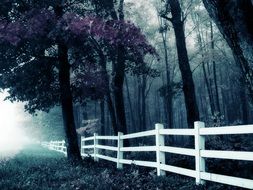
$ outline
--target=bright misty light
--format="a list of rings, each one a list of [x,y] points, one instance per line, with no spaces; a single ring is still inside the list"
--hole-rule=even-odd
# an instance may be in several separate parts
[[[19,128],[18,119],[17,121],[18,115],[18,114],[16,110],[16,105],[12,103],[9,101],[4,101],[4,97],[5,98],[7,94],[5,93],[1,93],[0,96],[0,157],[1,159],[1,155],[9,155],[15,153],[21,149],[28,140],[21,128]]]

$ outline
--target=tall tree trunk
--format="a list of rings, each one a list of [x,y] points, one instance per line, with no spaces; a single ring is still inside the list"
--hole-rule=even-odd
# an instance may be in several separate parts
[[[146,90],[147,80],[145,75],[142,75],[142,79],[141,83],[142,81],[141,90],[141,113],[142,127],[142,131],[145,131],[147,129],[146,122],[146,92],[145,94]]]
[[[173,128],[173,120],[172,109],[173,104],[172,103],[173,97],[171,85],[170,72],[168,57],[168,52],[167,48],[168,48],[166,41],[167,35],[167,30],[165,30],[162,34],[161,32],[163,42],[164,54],[165,63],[166,71],[166,86],[164,100],[165,98],[165,105],[166,113],[165,111],[166,116],[165,116],[167,124],[168,124],[168,128]],[[162,22],[160,25],[162,26]]]
[[[248,117],[248,109],[247,98],[246,94],[245,89],[241,89],[241,95],[240,93],[241,97],[241,101],[242,105],[241,103],[242,109],[242,124],[249,124]]]
[[[84,102],[81,104],[82,116],[82,120],[88,120],[88,115],[87,110],[86,106],[87,108],[87,104],[88,103]]]
[[[205,62],[203,60],[202,65],[202,67],[205,81],[207,89],[209,101],[210,103],[210,107],[212,116],[214,116],[215,105],[214,104],[212,92],[211,87],[209,83],[209,81],[207,75],[205,66]]]
[[[123,93],[124,76],[125,72],[125,64],[124,51],[124,47],[121,45],[118,46],[117,58],[117,62],[115,66],[114,86],[114,100],[116,112],[118,128],[119,131],[124,133],[125,134],[127,133],[126,122],[125,113],[125,109]]]
[[[123,132],[121,133],[127,134],[127,129],[126,118],[124,100],[123,90],[125,71],[125,49],[123,45],[122,44],[118,44],[117,51],[117,56],[115,68],[114,87],[114,96],[116,113],[117,117],[118,131]],[[125,0],[120,0],[119,3],[119,7],[118,12],[119,16],[119,20],[124,21],[123,5],[124,1]],[[129,142],[130,141],[126,140],[124,142],[124,146],[129,146]],[[121,31],[121,29],[119,29],[119,36],[123,35]]]
[[[161,118],[160,107],[161,109],[160,102],[160,97],[158,92],[155,92],[154,97],[155,111],[155,121],[157,124],[160,120],[161,122]]]
[[[117,135],[118,131],[118,129],[116,119],[115,111],[112,100],[110,93],[111,92],[107,92],[106,96],[106,100],[107,102],[108,108],[110,115],[110,117],[111,121],[114,134],[115,135]]]
[[[176,37],[176,42],[179,65],[179,66],[181,73],[183,84],[183,89],[186,108],[187,114],[187,121],[189,129],[194,127],[194,121],[198,121],[199,119],[199,113],[196,99],[194,83],[191,70],[190,68],[188,56],[186,46],[184,28],[184,22],[182,18],[181,19],[182,13],[180,5],[180,4],[178,0],[168,0],[168,2],[171,8],[172,18],[170,19],[174,28],[174,32]]]
[[[111,96],[110,89],[110,83],[108,74],[106,70],[106,61],[103,53],[101,49],[97,49],[100,57],[100,64],[106,76],[105,77],[107,89],[106,99],[108,108],[110,113],[110,117],[114,134],[117,135],[118,131],[121,131],[120,128],[121,125],[119,124],[118,119],[119,115],[125,115],[125,113],[123,113],[117,114],[119,109],[121,113],[121,109],[119,108],[121,103],[113,104],[113,100]],[[106,19],[110,17],[114,20],[118,20],[119,19],[114,5],[114,0],[95,0],[91,2],[95,4],[95,6],[96,12],[98,16]],[[114,97],[120,94],[119,90],[123,90],[123,84],[121,85],[122,82],[124,82],[124,77],[120,76],[120,72],[119,71],[117,78],[123,78],[123,80],[116,84],[119,88],[113,91]],[[111,53],[113,71],[116,71],[115,67],[117,63],[116,63],[114,52]],[[124,102],[123,98],[123,94],[122,96],[117,99],[119,99],[123,102]],[[123,2],[122,4],[122,8],[121,10],[123,14]],[[124,120],[126,120],[127,119],[123,119],[123,127],[124,125]],[[116,101],[117,97],[113,99]],[[116,83],[115,82],[116,78],[114,81],[114,85]],[[125,64],[124,61],[123,64]]]
[[[66,137],[67,155],[69,160],[73,162],[80,161],[81,157],[79,148],[78,143],[76,130],[73,111],[73,99],[70,84],[70,66],[68,58],[68,49],[66,45],[59,39],[58,42],[58,49],[59,71],[59,77],[61,102],[64,127]],[[60,20],[63,15],[63,8],[61,4],[55,6],[54,9],[56,15]]]
[[[104,100],[101,100],[100,103],[100,121],[101,131],[100,129],[101,135],[105,135],[105,109]],[[102,144],[104,144],[104,140],[102,140]]]
[[[249,91],[251,100],[253,103],[253,72],[252,68],[249,63],[253,54],[253,29],[252,25],[253,21],[253,5],[251,0],[226,1],[218,0],[202,0],[211,18],[213,19],[226,40],[232,51],[235,59],[241,70],[244,76],[244,80],[246,81],[247,87]]]
[[[134,113],[132,105],[132,101],[131,100],[129,87],[127,78],[125,75],[125,81],[127,93],[127,98],[129,106],[130,111],[131,123],[133,127],[132,131],[133,130],[135,133],[136,131],[136,124],[135,120]]]
[[[96,49],[98,50],[99,58],[100,58],[99,63],[102,69],[103,75],[105,79],[106,91],[106,96],[105,94],[107,104],[110,114],[111,121],[112,125],[112,128],[115,136],[116,134],[117,136],[118,130],[116,119],[115,111],[111,95],[110,90],[110,81],[106,68],[106,60],[104,55],[101,49],[100,48]]]
[[[97,103],[98,102],[94,101],[94,117],[97,118]]]
[[[137,121],[138,125],[138,129],[136,130],[140,131],[144,130],[142,128],[143,125],[142,124],[142,117],[141,112],[142,114],[141,108],[142,110],[141,105],[141,76],[137,76],[137,98],[136,96],[137,102],[136,108],[137,112],[138,122]]]
[[[114,96],[115,113],[116,117],[117,125],[117,130],[126,134],[127,133],[127,129],[125,111],[123,92],[124,79],[125,69],[125,53],[124,46],[119,44],[117,48],[116,57],[116,61],[113,65],[114,68],[113,68],[115,76],[113,80],[114,88],[113,92]],[[124,20],[124,15],[123,8],[124,0],[119,0],[118,16],[116,10],[115,12],[114,1],[112,0],[102,0],[100,1],[94,1],[94,3],[101,9],[97,10],[98,15],[99,14],[103,13],[101,12],[106,12],[106,15],[104,15],[104,17],[108,17],[110,15],[112,19],[117,20]],[[111,111],[113,106],[112,102],[109,102],[108,107]],[[130,143],[127,140],[123,142],[126,145]],[[114,60],[115,56],[115,55],[112,54],[111,56]],[[112,119],[114,119],[113,116]],[[122,35],[124,34],[119,34]]]
[[[165,90],[165,94],[160,94],[160,95],[162,98],[163,104],[162,102],[163,108],[162,121],[166,124],[168,124],[169,119],[168,116],[167,101],[166,96],[165,98],[166,94],[166,88]],[[161,78],[162,82],[162,86],[166,87],[166,85],[167,85],[165,80],[166,80],[163,74]]]
[[[214,43],[213,30],[213,26],[212,22],[210,22],[211,34],[211,47],[212,55],[213,71],[213,76],[215,91],[214,89],[215,94],[214,92],[215,96],[214,94],[215,102],[216,106],[215,107],[217,114],[218,112],[218,116],[219,118],[221,114],[220,103],[219,98],[219,94],[218,87],[217,78],[216,63],[214,59]]]
[[[73,111],[75,123],[76,128],[80,128],[81,126],[81,122],[82,118],[81,117],[81,109],[79,104],[75,104],[77,105],[73,105],[73,110],[75,111]]]
[[[209,64],[207,64],[207,70],[205,64],[206,64],[204,60],[205,56],[206,49],[204,47],[203,43],[204,39],[203,38],[203,34],[200,29],[199,24],[200,26],[199,17],[198,19],[199,15],[198,17],[197,15],[195,23],[197,30],[197,38],[199,46],[201,52],[202,60],[202,67],[204,78],[205,83],[206,85],[208,96],[209,101],[210,105],[211,115],[214,116],[215,109],[215,105],[213,95],[211,84],[211,80],[209,76],[210,74]]]
[[[68,159],[72,161],[76,161],[81,160],[80,152],[79,150],[77,136],[74,119],[73,110],[73,104],[72,95],[70,87],[70,65],[68,61],[68,48],[63,44],[59,44],[58,47],[59,69],[59,76],[60,88],[61,100],[62,110],[63,120],[66,137],[66,142]]]

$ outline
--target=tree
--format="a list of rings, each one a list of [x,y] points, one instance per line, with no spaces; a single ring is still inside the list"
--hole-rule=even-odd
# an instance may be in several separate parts
[[[165,106],[165,113],[166,123],[168,124],[169,128],[173,128],[173,114],[172,116],[173,110],[173,93],[170,67],[168,57],[169,59],[168,52],[167,38],[168,34],[168,25],[165,21],[164,23],[164,19],[158,17],[160,22],[159,24],[160,24],[159,32],[161,33],[163,45],[164,53],[164,57],[166,69],[166,83],[160,90],[161,94],[164,98]]]
[[[182,18],[182,12],[180,4],[178,0],[167,0],[166,3],[166,9],[165,14],[162,14],[163,17],[172,23],[174,29],[176,40],[178,59],[179,66],[181,73],[183,84],[183,89],[184,95],[187,114],[187,121],[190,128],[194,127],[194,121],[198,121],[199,119],[199,113],[196,99],[194,83],[188,57],[185,39],[184,26],[184,19],[186,18]],[[168,13],[169,7],[171,12],[172,17],[171,18],[165,15]]]
[[[108,92],[106,98],[108,103],[108,107],[110,111],[111,118],[114,131],[117,135],[118,130],[124,133],[127,133],[126,115],[125,110],[124,94],[123,90],[125,78],[125,74],[128,69],[133,70],[133,67],[142,67],[142,65],[146,65],[144,58],[146,54],[156,54],[153,48],[149,47],[141,47],[139,43],[143,43],[145,41],[144,34],[140,39],[135,38],[136,34],[133,33],[140,33],[139,29],[132,27],[126,28],[122,25],[117,26],[117,38],[124,38],[131,39],[132,46],[129,46],[129,42],[125,43],[119,43],[114,47],[106,45],[98,47],[100,56],[104,63],[104,70],[106,73],[106,63],[112,63],[112,79],[111,77],[112,86],[111,90],[113,95],[113,100]],[[124,18],[124,13],[123,9],[124,1],[120,0],[118,3],[118,11],[115,10],[116,3],[112,0],[104,0],[100,1],[90,1],[95,5],[95,9],[98,16],[106,20],[114,20],[115,22],[122,23],[127,22]],[[107,81],[109,90],[109,77]],[[133,36],[129,36],[126,34],[134,34]],[[107,52],[103,52],[103,48],[107,50]],[[134,48],[138,46],[142,49]],[[129,143],[126,141],[125,146]],[[135,66],[132,66],[134,62]],[[135,47],[132,45],[136,44]]]
[[[253,5],[251,0],[230,1],[214,0],[202,0],[210,16],[214,21],[223,35],[231,49],[233,53],[234,57],[242,72],[248,88],[252,102],[253,98],[253,72],[252,67],[250,64],[252,61],[253,51],[253,29],[252,25],[253,19]]]
[[[32,7],[28,2],[26,11],[18,11],[19,17],[11,17],[12,21],[8,21],[8,18],[1,20],[0,42],[2,46],[8,47],[3,52],[1,59],[11,58],[5,64],[4,68],[1,70],[2,88],[9,89],[10,100],[15,101],[26,101],[26,109],[32,113],[38,110],[47,111],[55,105],[60,104],[62,108],[62,112],[67,145],[68,158],[71,160],[80,160],[80,154],[78,146],[73,111],[73,102],[77,101],[81,102],[83,98],[99,99],[104,96],[104,77],[98,64],[96,55],[97,51],[94,47],[94,41],[103,42],[115,48],[119,45],[125,45],[127,52],[136,55],[144,55],[147,53],[154,53],[155,51],[147,42],[144,35],[142,35],[139,29],[129,22],[119,21],[110,21],[106,22],[102,19],[84,13],[83,15],[71,13],[66,7],[70,8],[67,1],[61,3],[51,4],[46,2],[35,4]],[[120,26],[128,38],[117,35]]]
[[[125,134],[127,133],[126,116],[125,111],[125,107],[123,94],[123,90],[125,71],[126,66],[125,63],[125,56],[126,52],[124,45],[119,43],[115,49],[116,54],[113,53],[110,55],[112,60],[113,66],[113,74],[114,76],[112,80],[113,80],[113,90],[115,109],[117,127],[117,131],[123,132]],[[115,10],[114,1],[111,0],[107,1],[96,1],[92,2],[96,5],[97,13],[105,17],[110,17],[114,20],[123,21],[124,23],[124,14],[123,10],[124,0],[120,0],[119,3],[118,12]],[[118,34],[121,39],[124,36],[123,29],[120,25],[118,29]]]

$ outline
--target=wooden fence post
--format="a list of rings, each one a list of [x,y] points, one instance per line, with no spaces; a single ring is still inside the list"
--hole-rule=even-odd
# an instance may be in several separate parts
[[[123,146],[123,139],[122,141],[121,137],[123,134],[122,132],[118,132],[118,137],[117,141],[118,139],[117,148],[117,167],[118,169],[122,169],[123,168],[123,164],[121,162],[120,164],[120,159],[123,159],[123,153],[124,152],[120,151],[120,148],[124,147]]]
[[[66,157],[67,155],[67,151],[66,142],[67,141],[63,140],[63,147],[64,145],[63,151],[65,155]]]
[[[94,161],[98,161],[99,160],[97,156],[98,152],[98,148],[97,150],[96,146],[98,143],[98,139],[95,137],[99,135],[96,133],[94,133]]]
[[[60,152],[63,152],[63,141],[60,141],[59,146],[60,146],[59,149]]]
[[[50,150],[54,149],[53,148],[53,144],[51,140],[50,142]]]
[[[160,146],[164,146],[164,136],[162,135],[160,135],[160,129],[163,129],[164,128],[163,124],[155,124],[156,134],[156,153],[157,169],[157,176],[162,176],[166,175],[165,171],[163,171],[160,169],[160,165],[163,164],[165,164],[165,152],[161,152],[160,150]]]
[[[84,142],[85,137],[83,136],[81,136],[81,148],[80,146],[81,152],[81,156],[84,156],[84,149],[83,148],[85,144],[85,140]]]
[[[64,154],[66,150],[65,141],[66,140],[63,140],[63,150]]]
[[[201,172],[205,172],[205,159],[200,155],[200,151],[205,149],[205,136],[200,135],[199,130],[200,128],[204,128],[205,126],[206,125],[202,122],[196,121],[195,123],[194,121],[195,137],[195,151],[196,149],[195,157],[195,161],[196,179],[196,183],[197,185],[202,184],[206,183],[205,182],[204,180],[201,180],[200,174]]]

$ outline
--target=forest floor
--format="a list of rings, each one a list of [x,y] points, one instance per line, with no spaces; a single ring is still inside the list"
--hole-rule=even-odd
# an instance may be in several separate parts
[[[118,189],[122,190],[131,189],[171,189],[175,190],[206,189],[210,190],[227,189],[237,189],[230,186],[226,186],[218,184],[206,184],[206,186],[196,186],[194,179],[189,178],[176,175],[169,175],[166,177],[157,177],[155,171],[136,167],[134,166],[127,167],[123,170],[116,170],[115,165],[105,162],[94,163],[91,159],[86,159],[80,164],[75,166],[68,163],[65,157],[60,153],[48,150],[37,145],[27,147],[12,159],[4,162],[0,162],[0,189],[3,190],[54,190],[58,189],[69,190],[79,190],[86,189],[103,190]]]

